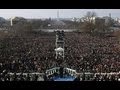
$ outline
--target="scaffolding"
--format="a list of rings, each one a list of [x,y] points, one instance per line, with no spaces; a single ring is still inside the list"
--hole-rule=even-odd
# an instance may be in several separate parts
[[[56,43],[55,41],[56,49],[55,48],[56,56],[55,58],[57,59],[60,58],[63,58],[64,61],[64,43],[65,45],[64,40],[64,31],[63,30],[61,31],[57,30],[56,33]]]

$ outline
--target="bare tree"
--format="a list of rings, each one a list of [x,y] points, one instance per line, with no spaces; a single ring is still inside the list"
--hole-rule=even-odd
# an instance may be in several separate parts
[[[84,15],[85,20],[84,18],[85,21],[90,23],[94,23],[94,18],[98,15],[94,12],[89,12],[91,11],[87,12],[85,16]]]
[[[91,11],[87,12],[86,14],[82,19],[83,23],[84,21],[83,25],[83,29],[88,32],[92,32],[93,31],[95,27],[94,22],[94,20],[97,15],[95,12],[89,12]]]

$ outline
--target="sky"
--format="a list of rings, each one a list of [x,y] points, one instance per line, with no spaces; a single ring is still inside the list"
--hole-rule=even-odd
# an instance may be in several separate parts
[[[86,13],[86,12],[91,11],[93,11],[97,13],[97,16],[101,17],[104,16],[108,16],[110,12],[111,14],[111,16],[115,18],[117,17],[120,18],[120,9],[0,9],[0,17],[2,17],[6,19],[8,19],[15,16],[18,16],[26,18],[56,18],[57,16],[57,11],[59,11],[59,17],[62,18],[71,18],[75,17],[79,18],[84,16]]]

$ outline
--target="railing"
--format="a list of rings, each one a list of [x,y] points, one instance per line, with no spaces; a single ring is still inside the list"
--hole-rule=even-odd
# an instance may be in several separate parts
[[[107,75],[105,74],[110,75],[116,75],[120,74],[120,72],[116,72],[106,73],[95,73],[85,72],[84,74],[85,74],[88,75],[88,74],[101,75]],[[81,73],[76,73],[79,74],[83,74]]]
[[[60,67],[55,67],[57,68],[53,68],[46,71],[46,74],[47,76],[52,75],[55,73],[58,73],[59,75],[59,71]],[[65,72],[72,76],[75,76],[75,78],[77,73],[76,70],[71,69],[67,68],[64,68],[63,73],[65,73]]]
[[[55,67],[57,68],[51,68],[53,69],[46,70],[46,74],[47,76],[52,75],[55,73],[59,73],[59,71],[60,67]]]
[[[76,70],[71,69],[67,68],[64,68],[64,72],[65,72],[71,75],[71,76],[75,76],[75,78],[77,73]]]
[[[34,73],[22,73],[22,75],[29,75],[27,74],[34,75],[42,75],[43,77],[44,73],[40,73],[36,72]],[[21,75],[21,73],[7,73],[11,75],[17,74],[15,75]]]
[[[76,78],[78,74],[80,77],[79,77],[81,82],[82,80],[83,82],[83,74],[84,76],[84,81],[89,81],[94,80],[94,78],[98,75],[99,76],[103,76],[103,78],[106,74],[107,75],[109,76],[114,75],[118,77],[118,81],[120,81],[120,76],[119,78],[120,72],[116,72],[106,73],[93,73],[87,72],[81,73],[77,73],[76,70],[75,70],[68,68],[64,68],[63,70],[64,74],[65,72],[70,75]],[[8,73],[12,80],[9,81],[13,81],[13,79],[12,79],[15,74],[19,79],[20,74],[21,75],[27,77],[28,75],[29,74],[30,78],[29,82],[30,81],[34,81],[35,76],[37,75],[38,77],[37,81],[44,81],[44,77],[46,73],[47,78],[49,75],[53,75],[54,73],[58,73],[59,75],[59,71],[60,67],[55,67],[57,68],[53,68],[45,71],[47,72],[45,73],[39,73],[37,72],[33,73]]]

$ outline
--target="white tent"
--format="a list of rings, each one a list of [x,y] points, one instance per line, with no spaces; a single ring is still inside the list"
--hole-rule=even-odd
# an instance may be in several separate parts
[[[55,51],[59,52],[63,52],[65,50],[63,48],[59,47],[60,48],[56,48]]]

